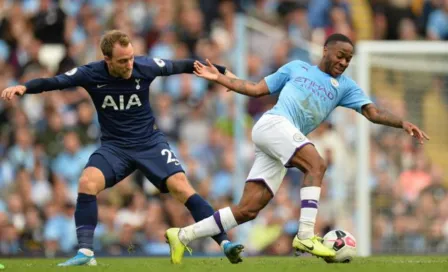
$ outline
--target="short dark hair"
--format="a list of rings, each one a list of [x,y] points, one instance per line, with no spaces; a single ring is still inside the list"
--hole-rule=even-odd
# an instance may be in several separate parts
[[[352,41],[348,37],[344,35],[339,33],[335,33],[335,34],[330,35],[326,40],[324,44],[324,46],[330,45],[335,43],[338,42],[344,42],[348,43],[354,47],[354,45]]]

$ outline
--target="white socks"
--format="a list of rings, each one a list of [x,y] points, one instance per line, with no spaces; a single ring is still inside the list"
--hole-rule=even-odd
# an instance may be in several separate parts
[[[90,257],[94,256],[94,252],[91,250],[86,248],[82,248],[78,250],[80,252],[89,257]]]
[[[310,238],[314,236],[314,228],[316,220],[318,209],[318,204],[320,196],[321,188],[316,186],[312,186],[308,187],[302,187],[300,191],[301,201],[301,213],[299,221],[299,230],[297,235],[299,239],[306,239]]]
[[[237,226],[238,225],[229,206],[216,212],[211,216],[189,226],[180,229],[179,238],[184,245],[186,245],[192,241],[199,238],[210,237],[229,230]],[[309,187],[304,187],[300,190],[301,202],[301,213],[299,221],[299,230],[297,236],[301,239],[308,239],[314,236],[314,230],[318,209],[318,204],[320,197],[321,188],[316,186],[311,186]],[[222,246],[228,241],[223,241],[221,245]]]
[[[179,233],[179,238],[184,245],[186,245],[192,241],[196,239],[206,237],[210,237],[229,230],[237,226],[238,225],[229,206],[216,212],[211,216],[189,226],[182,228]],[[227,241],[223,241],[222,246],[225,242]]]

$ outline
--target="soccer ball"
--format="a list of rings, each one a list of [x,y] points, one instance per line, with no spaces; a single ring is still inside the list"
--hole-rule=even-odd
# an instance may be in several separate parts
[[[356,240],[353,235],[348,232],[344,230],[332,230],[326,234],[323,238],[323,244],[327,247],[335,250],[337,256],[333,257],[328,257],[323,259],[328,263],[349,263],[356,255]]]

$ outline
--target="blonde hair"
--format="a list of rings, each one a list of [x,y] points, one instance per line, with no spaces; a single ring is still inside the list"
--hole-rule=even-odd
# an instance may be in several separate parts
[[[118,43],[122,46],[128,46],[130,43],[130,39],[128,35],[118,30],[110,30],[105,33],[102,37],[100,43],[100,47],[102,52],[104,56],[106,56],[110,58],[112,57],[113,48],[116,43]]]

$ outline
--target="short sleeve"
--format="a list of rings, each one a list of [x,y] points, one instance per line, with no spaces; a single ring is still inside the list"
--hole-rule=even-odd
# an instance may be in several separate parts
[[[344,88],[344,94],[339,103],[339,107],[340,106],[352,109],[358,111],[356,112],[361,112],[363,106],[369,104],[373,103],[365,94],[362,90],[354,81],[350,79],[346,79],[345,85]]]
[[[274,73],[270,75],[265,77],[265,81],[268,87],[270,93],[272,94],[280,92],[285,85],[289,80],[291,75],[291,72],[293,67],[293,63],[291,62],[281,67]]]

